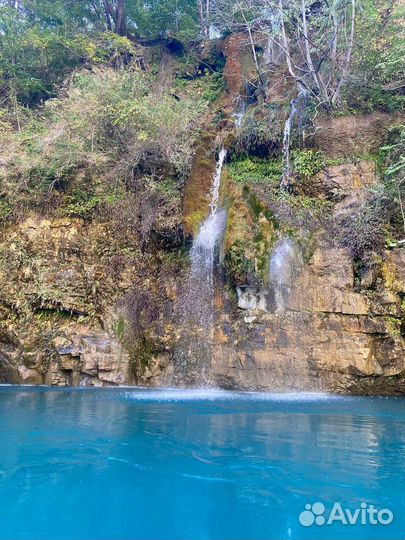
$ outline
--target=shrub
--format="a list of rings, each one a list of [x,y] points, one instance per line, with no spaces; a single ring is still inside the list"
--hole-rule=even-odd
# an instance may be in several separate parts
[[[79,72],[74,78],[65,96],[49,100],[40,115],[31,115],[19,134],[3,133],[2,145],[5,150],[1,171],[4,181],[13,182],[21,192],[29,192],[29,197],[35,198],[35,193],[42,197],[54,189],[65,190],[70,179],[82,166],[99,173],[115,165],[114,177],[132,181],[135,172],[181,177],[187,173],[192,158],[194,137],[198,131],[205,102],[185,99],[179,101],[167,93],[154,90],[154,79],[136,68],[116,70],[94,68],[92,73]]]
[[[376,195],[380,200],[380,204],[384,205],[387,212],[386,217],[392,226],[396,234],[404,237],[405,233],[405,125],[400,125],[391,129],[388,133],[385,146],[380,149],[379,161],[382,166],[383,186]]]
[[[348,248],[351,255],[355,260],[367,260],[372,253],[379,253],[385,248],[385,237],[384,233],[385,219],[385,212],[377,198],[365,203],[365,205],[355,213],[344,216],[337,221],[334,226],[334,235],[342,246]]]
[[[125,156],[128,168],[132,170],[150,159],[171,164],[181,175],[189,168],[192,151],[193,136],[198,129],[199,119],[204,107],[203,102],[176,99],[168,94],[152,91],[155,81],[140,70],[97,70],[91,75],[81,74],[77,76],[69,95],[62,105],[62,112],[68,124],[68,129],[82,141],[84,151],[88,153],[101,153],[113,158]],[[53,112],[58,116],[56,111],[60,106],[59,100],[54,103]]]
[[[0,199],[0,224],[6,221],[11,216],[12,212],[12,207],[10,203],[6,200],[4,200]]]
[[[295,173],[299,175],[299,177],[305,181],[311,178],[323,168],[325,164],[324,159],[322,152],[311,150],[294,150],[292,153],[293,165],[293,169]]]
[[[92,216],[96,209],[105,204],[109,205],[113,204],[120,199],[124,195],[120,195],[118,192],[104,193],[95,193],[89,190],[76,189],[70,194],[65,197],[64,204],[60,210],[61,214],[71,217],[88,218]]]
[[[313,232],[327,225],[329,221],[331,202],[317,197],[310,197],[303,195],[293,195],[285,191],[281,191],[278,184],[271,185],[261,184],[257,184],[254,188],[255,193],[267,206],[269,210],[283,229],[291,231],[301,229]]]
[[[222,71],[216,72],[208,71],[201,75],[190,79],[189,76],[182,78],[183,77],[176,78],[176,87],[180,90],[181,94],[187,95],[190,99],[194,98],[201,99],[208,103],[212,103],[218,99],[225,90],[225,84]]]
[[[256,183],[279,183],[282,175],[282,162],[278,159],[267,160],[253,157],[250,157],[245,159],[234,161],[229,164],[228,167],[232,177],[236,182],[241,183],[247,182]]]

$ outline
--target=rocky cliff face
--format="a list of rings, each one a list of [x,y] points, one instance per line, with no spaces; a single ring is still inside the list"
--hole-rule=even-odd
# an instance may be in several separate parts
[[[219,311],[212,376],[218,386],[229,388],[272,390],[316,390],[376,394],[399,394],[405,391],[405,342],[403,336],[403,301],[405,286],[405,250],[401,248],[387,250],[371,270],[356,275],[354,263],[347,250],[333,246],[332,242],[321,229],[312,241],[316,247],[299,269],[298,274],[284,287],[282,312],[277,307],[277,285],[271,283],[268,287],[239,287],[239,310],[230,310],[230,302],[218,302]],[[360,211],[360,203],[368,194],[367,188],[377,183],[375,167],[371,162],[361,162],[327,167],[317,175],[316,183],[320,193],[327,193],[335,202],[332,212],[339,215],[348,211]],[[171,377],[163,370],[158,370],[156,379],[152,378],[153,384],[170,384]]]
[[[0,382],[85,386],[138,384],[164,387],[175,383],[175,350],[182,333],[178,315],[184,293],[188,265],[184,247],[208,212],[208,195],[215,166],[215,148],[220,140],[232,148],[236,136],[232,116],[238,96],[249,97],[244,81],[255,78],[251,60],[240,38],[234,37],[223,44],[229,90],[214,104],[223,114],[216,130],[211,122],[200,139],[191,173],[179,197],[169,204],[159,205],[149,227],[151,240],[146,243],[141,233],[135,235],[129,226],[122,232],[118,216],[97,215],[90,219],[61,218],[32,211],[17,223],[2,225],[0,241]],[[405,344],[404,340],[405,248],[396,246],[386,250],[367,265],[359,265],[348,249],[334,241],[338,231],[319,225],[305,233],[279,228],[260,196],[245,185],[238,185],[224,174],[221,199],[228,210],[228,225],[216,287],[215,328],[210,380],[219,387],[252,390],[315,390],[367,394],[397,394],[405,392]],[[308,190],[336,222],[349,215],[357,215],[379,180],[374,162],[356,157],[377,148],[391,118],[387,115],[368,115],[321,121],[312,144],[339,163],[326,166],[312,176]],[[294,244],[295,258],[285,260],[285,276],[278,279],[271,271],[271,260],[281,242],[289,240]],[[267,130],[264,139],[255,140],[252,147],[259,153],[280,151],[280,142],[270,140]],[[278,92],[268,92],[275,98],[269,109],[285,116]],[[253,104],[252,122],[261,122],[262,112],[258,104]],[[134,209],[135,228],[141,228],[142,207]],[[262,279],[243,281],[252,269],[261,273]],[[231,262],[237,258],[243,271],[232,271]]]

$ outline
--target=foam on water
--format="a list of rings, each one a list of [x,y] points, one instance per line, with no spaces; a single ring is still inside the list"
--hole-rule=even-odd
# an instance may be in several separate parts
[[[301,392],[272,393],[260,392],[244,392],[230,391],[211,388],[177,389],[175,388],[165,388],[167,389],[137,390],[126,392],[126,397],[134,400],[167,402],[176,401],[255,401],[296,402],[312,402],[341,400],[346,398],[332,394],[315,392]]]

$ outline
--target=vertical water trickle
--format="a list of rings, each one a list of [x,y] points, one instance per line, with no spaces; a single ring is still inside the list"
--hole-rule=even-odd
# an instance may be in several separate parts
[[[212,195],[212,199],[210,205],[210,215],[209,217],[216,214],[218,209],[219,194],[220,186],[222,171],[227,152],[223,146],[218,157],[213,183]]]
[[[283,156],[283,174],[281,183],[281,187],[288,187],[291,174],[291,137],[295,119],[297,115],[301,113],[301,108],[305,101],[308,93],[306,89],[299,85],[299,92],[296,98],[291,101],[291,106],[290,113],[286,121],[284,129],[282,154]]]
[[[242,125],[243,119],[246,113],[246,111],[247,107],[246,102],[243,98],[239,97],[235,109],[235,113],[234,111],[233,116],[235,120],[235,126],[238,128]]]
[[[303,263],[303,259],[301,251],[295,242],[291,238],[287,238],[280,241],[276,246],[272,253],[270,260],[270,282],[273,287],[275,295],[276,313],[283,313],[286,309],[289,296],[295,283],[295,279],[302,269]]]
[[[219,154],[214,175],[211,193],[210,214],[201,225],[198,234],[194,240],[190,253],[191,263],[190,273],[188,278],[180,315],[180,324],[182,332],[182,337],[175,354],[175,365],[174,382],[178,385],[189,385],[210,386],[209,376],[214,332],[214,282],[215,268],[219,253],[220,244],[225,231],[227,214],[225,210],[219,207],[219,199],[221,176],[226,154],[226,149],[222,148]]]

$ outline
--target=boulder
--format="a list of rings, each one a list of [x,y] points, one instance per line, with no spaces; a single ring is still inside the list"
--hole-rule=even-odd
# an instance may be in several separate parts
[[[20,365],[19,367],[18,365],[18,372],[21,378],[21,383],[24,384],[40,385],[44,383],[44,379],[42,375],[39,374],[36,370],[28,368],[24,365]]]

